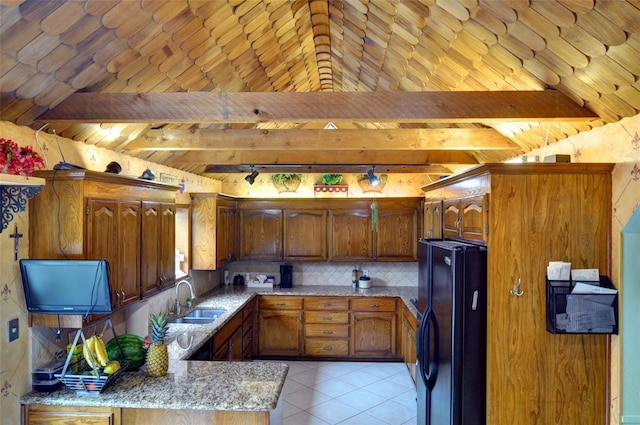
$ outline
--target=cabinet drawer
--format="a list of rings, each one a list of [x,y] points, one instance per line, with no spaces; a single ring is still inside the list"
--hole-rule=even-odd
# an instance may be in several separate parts
[[[305,310],[349,310],[349,300],[346,298],[322,297],[306,297],[304,300]]]
[[[283,310],[298,310],[302,309],[302,297],[278,296],[260,296],[260,309]]]
[[[349,331],[350,325],[346,324],[341,325],[339,324],[305,324],[304,331],[305,337],[327,337],[338,338],[342,337],[346,338],[349,337]]]
[[[339,339],[317,338],[305,338],[305,355],[312,356],[347,356],[349,352],[349,343],[348,339]]]
[[[352,311],[396,311],[396,298],[374,298],[366,297],[364,298],[356,298],[352,299]]]
[[[337,312],[309,311],[305,311],[305,323],[349,323],[349,312]]]

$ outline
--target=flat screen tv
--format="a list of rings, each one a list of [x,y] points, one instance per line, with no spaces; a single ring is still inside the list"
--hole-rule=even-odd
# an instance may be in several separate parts
[[[28,312],[67,315],[107,314],[112,312],[110,290],[110,268],[108,260],[74,260],[52,259],[24,259],[19,261]]]

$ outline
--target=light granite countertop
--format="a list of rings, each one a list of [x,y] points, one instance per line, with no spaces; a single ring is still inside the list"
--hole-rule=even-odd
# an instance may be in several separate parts
[[[354,289],[350,287],[309,285],[283,289],[277,287],[265,289],[230,286],[218,288],[196,299],[195,308],[219,308],[228,310],[211,324],[171,324],[166,339],[169,353],[170,365],[168,374],[161,378],[149,378],[144,370],[133,372],[123,372],[99,394],[83,394],[66,387],[52,393],[32,392],[21,398],[21,404],[32,404],[82,406],[107,406],[116,407],[245,411],[267,411],[275,409],[289,368],[285,363],[274,361],[224,362],[215,361],[207,362],[186,360],[193,354],[253,298],[259,295],[396,297],[400,297],[414,315],[418,313],[411,300],[417,297],[418,287],[375,287],[368,289]]]

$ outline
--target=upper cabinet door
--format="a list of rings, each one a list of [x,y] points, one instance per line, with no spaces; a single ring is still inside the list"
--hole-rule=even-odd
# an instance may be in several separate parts
[[[216,219],[217,217],[216,234],[217,247],[216,254],[216,266],[219,268],[237,259],[236,240],[236,210],[235,206],[230,206],[218,205]]]
[[[332,210],[330,213],[331,245],[329,256],[330,261],[373,261],[373,233],[371,229],[371,214],[369,209],[346,209],[344,210]]]
[[[283,259],[282,244],[282,236],[283,232],[282,213],[282,209],[268,209],[264,210],[239,210],[240,242],[240,260],[264,260],[279,261]]]
[[[176,211],[175,204],[169,203],[161,203],[160,208],[161,215],[160,232],[159,238],[160,242],[160,253],[158,267],[159,274],[164,283],[162,289],[170,287],[175,280],[175,227]]]
[[[416,209],[410,209],[384,210],[379,210],[379,223],[376,235],[376,246],[375,261],[417,261],[418,210]]]
[[[425,203],[424,212],[424,222],[423,237],[428,238],[442,238],[442,201],[430,201]]]
[[[488,232],[488,222],[487,218],[488,210],[488,194],[477,196],[462,199],[460,203],[460,212],[461,216],[460,225],[460,234],[462,238],[469,239],[484,240],[486,243],[486,236]]]
[[[322,261],[327,260],[328,256],[327,251],[327,219],[328,215],[327,210],[284,210],[284,260],[312,261]]]
[[[108,260],[111,270],[111,285],[112,307],[116,308],[120,305],[121,273],[121,266],[119,262],[118,223],[118,200],[88,199],[87,204],[88,217],[87,218],[87,242],[86,259],[104,259]]]
[[[124,306],[139,300],[141,296],[140,283],[140,255],[141,247],[140,224],[140,202],[136,201],[120,201],[118,205],[118,215],[119,221],[118,225],[119,241],[119,269],[117,278],[121,285],[119,289],[120,300],[120,304]]]

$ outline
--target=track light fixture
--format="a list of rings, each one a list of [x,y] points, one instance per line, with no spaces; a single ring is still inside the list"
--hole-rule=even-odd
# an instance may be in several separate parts
[[[245,177],[245,181],[251,185],[255,182],[255,178],[259,175],[259,172],[255,170],[254,165],[251,165],[250,167],[251,173]]]
[[[375,170],[375,166],[371,166],[373,167],[371,169],[367,171],[367,175],[371,186],[378,186],[380,183],[380,179],[374,174]]]

